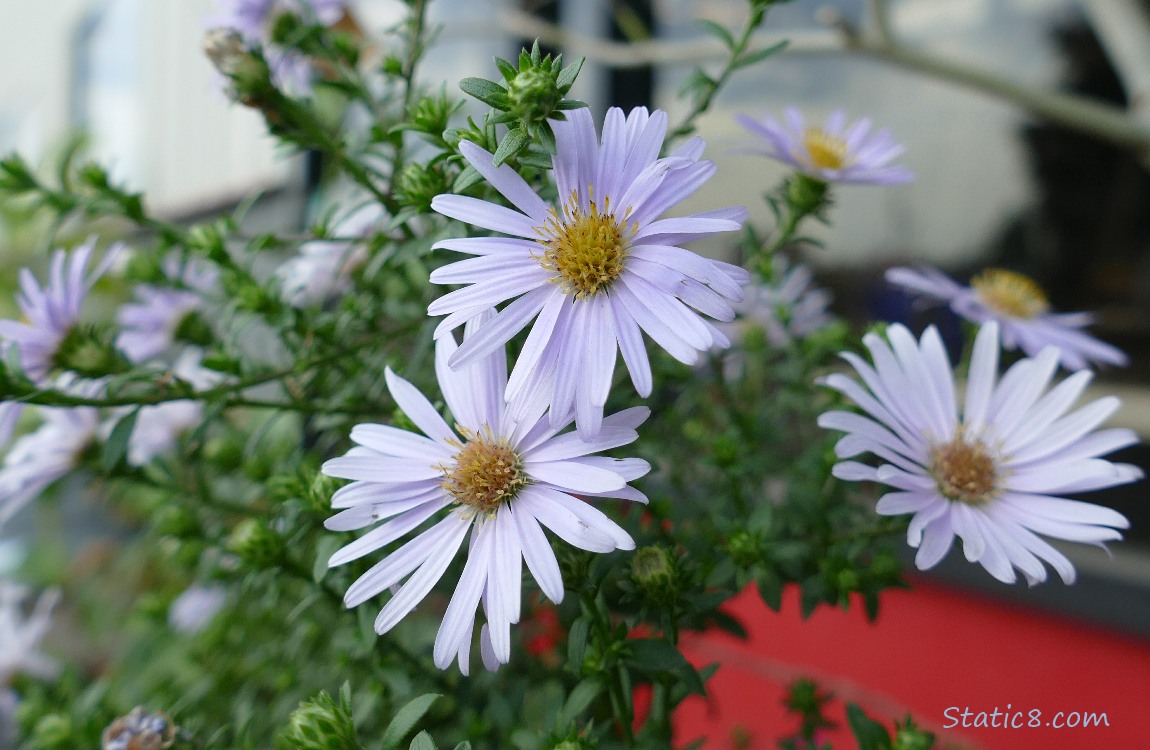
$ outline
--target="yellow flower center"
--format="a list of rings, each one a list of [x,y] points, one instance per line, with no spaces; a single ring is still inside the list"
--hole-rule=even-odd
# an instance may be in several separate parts
[[[1027,276],[1004,269],[992,268],[984,271],[972,280],[971,285],[980,301],[995,311],[1009,317],[1030,319],[1046,312],[1049,308],[1047,297],[1040,286]]]
[[[930,472],[937,484],[939,492],[949,500],[975,506],[983,505],[993,499],[997,489],[998,473],[996,464],[988,449],[981,441],[966,442],[959,436],[950,442],[934,447],[931,452]]]
[[[584,213],[573,195],[565,211],[567,217],[563,219],[553,207],[549,220],[541,229],[544,237],[538,241],[545,248],[538,260],[543,267],[556,273],[555,281],[561,285],[564,292],[580,298],[597,294],[608,289],[623,273],[630,237],[638,228],[621,222],[609,212],[609,201],[605,199],[602,213],[594,201],[590,201],[590,210]]]
[[[479,435],[457,427],[466,439],[454,457],[454,465],[443,467],[444,480],[439,484],[451,494],[456,502],[471,507],[478,512],[491,513],[497,510],[503,503],[512,499],[527,482],[527,476],[523,470],[521,459],[503,439],[494,437],[488,429]]]
[[[838,170],[843,168],[846,164],[847,146],[846,142],[838,137],[832,136],[819,129],[812,128],[805,131],[803,141],[811,165],[816,168]]]

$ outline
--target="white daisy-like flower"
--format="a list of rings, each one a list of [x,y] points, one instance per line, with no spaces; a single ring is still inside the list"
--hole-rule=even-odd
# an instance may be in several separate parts
[[[303,307],[323,302],[346,291],[350,284],[351,274],[367,260],[367,246],[362,242],[339,240],[317,240],[304,243],[299,247],[299,254],[282,265],[276,272],[285,302],[295,307]],[[378,203],[372,202],[361,207],[336,224],[332,230],[335,235],[342,238],[365,238],[378,229],[386,215]]]
[[[79,321],[82,307],[89,291],[115,260],[123,246],[118,244],[109,249],[100,263],[91,273],[87,273],[87,266],[95,245],[95,238],[69,252],[62,249],[55,250],[51,259],[48,284],[42,287],[29,269],[22,269],[19,276],[20,290],[17,302],[26,321],[0,320],[0,334],[5,350],[10,346],[18,348],[21,365],[26,375],[36,383],[46,384],[55,365],[55,360],[61,345]]]
[[[636,407],[605,418],[597,438],[586,442],[576,433],[557,434],[571,422],[553,427],[544,414],[545,402],[519,410],[502,399],[508,376],[502,347],[459,371],[447,365],[457,346],[450,334],[436,341],[436,370],[443,396],[457,424],[454,431],[417,389],[388,370],[385,377],[393,398],[424,436],[377,423],[356,426],[350,436],[359,446],[323,465],[324,474],[356,481],[334,493],[332,506],[346,509],[326,521],[327,529],[345,531],[385,522],[335,553],[328,564],[335,566],[368,555],[437,518],[434,523],[367,571],[346,592],[345,603],[352,608],[405,580],[376,617],[375,628],[380,635],[391,629],[426,596],[443,574],[470,531],[467,560],[434,642],[434,663],[444,669],[455,659],[467,675],[476,610],[481,604],[486,618],[480,637],[483,662],[491,671],[510,659],[510,625],[519,621],[523,561],[549,599],[560,602],[565,591],[556,559],[543,527],[575,547],[599,553],[635,548],[632,538],[604,513],[578,497],[610,497],[646,502],[644,495],[626,483],[646,474],[651,467],[640,458],[614,459],[589,454],[631,443],[649,411]],[[467,334],[490,321],[483,316],[467,325]],[[534,415],[520,421],[514,417],[515,411]]]
[[[762,328],[769,344],[776,347],[784,347],[792,341],[805,338],[829,326],[835,320],[828,310],[832,297],[830,291],[814,286],[812,269],[803,263],[790,264],[784,256],[776,255],[772,262],[773,270],[771,282],[761,284],[750,284],[744,289],[745,299],[733,306],[739,317]]]
[[[92,407],[41,408],[44,421],[36,430],[16,440],[0,465],[0,529],[20,510],[77,465],[85,452],[97,439],[100,430],[99,411]]]
[[[1120,406],[1117,398],[1106,397],[1069,412],[1091,379],[1090,371],[1079,371],[1049,389],[1061,353],[1054,346],[1014,364],[998,380],[999,328],[995,321],[982,325],[975,342],[962,407],[957,404],[951,365],[937,330],[930,327],[918,342],[901,324],[888,328],[889,344],[873,333],[863,339],[875,362],[873,367],[849,352],[843,355],[859,374],[865,386],[839,373],[822,381],[855,402],[867,415],[832,410],[819,418],[819,426],[849,433],[836,444],[836,454],[845,460],[869,452],[884,462],[876,468],[850,459],[836,464],[833,474],[843,480],[880,482],[896,489],[881,498],[876,509],[882,515],[913,514],[908,531],[908,544],[917,548],[916,565],[925,571],[945,557],[956,535],[962,539],[965,556],[1002,582],[1014,583],[1017,567],[1031,584],[1046,580],[1045,560],[1070,584],[1076,577],[1070,560],[1039,536],[1097,544],[1120,538],[1128,519],[1111,509],[1062,496],[1137,481],[1143,474],[1136,466],[1113,463],[1100,457],[1139,441],[1128,429],[1095,429]]]
[[[1046,346],[1057,346],[1061,353],[1061,362],[1068,370],[1082,370],[1096,363],[1124,366],[1129,362],[1127,356],[1120,350],[1095,338],[1082,330],[1094,320],[1090,313],[1053,313],[1041,287],[1029,277],[1016,272],[995,268],[985,270],[973,278],[969,287],[960,285],[938,270],[927,267],[922,268],[896,267],[887,270],[885,276],[888,282],[931,300],[946,303],[958,315],[979,324],[989,320],[998,321],[1001,326],[1003,345],[1009,349],[1021,349],[1027,356],[1034,357]]]
[[[57,589],[50,589],[38,597],[30,612],[26,612],[26,603],[32,593],[27,587],[9,580],[0,580],[0,691],[9,686],[13,677],[21,673],[48,679],[56,674],[57,668],[55,662],[40,651],[40,644],[51,626],[51,614],[61,595]]]
[[[800,111],[794,107],[787,107],[782,125],[769,116],[759,119],[740,114],[736,119],[748,131],[762,139],[761,147],[753,149],[788,165],[809,176],[829,183],[890,185],[913,181],[913,174],[906,168],[889,163],[904,152],[904,147],[895,142],[888,129],[872,132],[869,118],[861,119],[848,126],[844,111],[834,111],[820,128],[807,125]]]
[[[537,317],[511,375],[506,394],[508,400],[534,401],[533,391],[543,391],[550,400],[552,426],[564,421],[573,408],[580,433],[589,437],[598,433],[619,350],[640,396],[652,390],[651,372],[641,330],[681,362],[694,365],[701,351],[730,345],[726,337],[699,313],[727,322],[735,317],[731,304],[742,299],[741,287],[750,277],[744,269],[697,255],[679,245],[740,227],[747,213],[741,206],[680,218],[658,218],[697,189],[716,171],[713,162],[700,160],[705,143],[691,138],[670,157],[658,158],[667,127],[667,113],[637,108],[627,117],[615,107],[606,114],[601,145],[588,110],[568,111],[566,121],[552,123],[557,145],[553,168],[561,205],[547,205],[510,166],[492,167],[492,155],[466,140],[459,145],[463,155],[517,210],[457,194],[435,197],[432,208],[449,217],[512,236],[448,239],[433,246],[478,256],[444,266],[431,274],[433,283],[468,285],[443,296],[429,306],[429,315],[447,315],[434,334],[439,338],[493,305],[515,299],[460,347],[450,365],[461,368],[497,349]]]
[[[175,255],[171,255],[162,263],[165,274],[179,284],[181,288],[140,284],[132,290],[136,301],[123,305],[117,312],[116,319],[121,329],[115,344],[132,362],[142,362],[158,357],[172,348],[188,318],[205,309],[209,303],[208,296],[217,290],[218,270],[198,259],[191,259],[185,262]]]

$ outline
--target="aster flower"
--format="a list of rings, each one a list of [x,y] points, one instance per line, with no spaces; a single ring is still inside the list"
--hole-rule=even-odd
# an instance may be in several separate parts
[[[0,528],[21,509],[42,492],[77,466],[84,453],[97,437],[100,427],[98,410],[90,407],[73,407],[69,408],[45,408],[41,410],[44,422],[38,429],[16,440],[0,466]]]
[[[492,167],[492,155],[470,142],[460,142],[460,152],[517,210],[463,196],[439,195],[431,207],[449,217],[512,236],[448,239],[433,246],[478,256],[444,266],[431,274],[433,283],[468,285],[443,296],[429,306],[430,315],[448,314],[435,331],[439,338],[492,305],[515,299],[461,347],[450,365],[461,368],[497,349],[537,317],[508,382],[507,399],[532,403],[538,390],[550,400],[552,426],[558,426],[573,408],[580,433],[589,437],[599,432],[618,350],[640,395],[649,395],[653,382],[641,330],[681,362],[694,365],[700,351],[730,343],[700,312],[726,322],[735,317],[730,303],[742,300],[741,286],[750,276],[739,267],[702,257],[679,246],[719,232],[738,230],[747,213],[741,206],[680,218],[659,219],[664,212],[699,188],[715,171],[713,162],[699,160],[705,143],[693,137],[669,158],[658,158],[667,126],[667,113],[637,108],[627,117],[616,107],[607,113],[601,146],[590,115],[584,108],[568,112],[566,121],[552,123],[558,147],[553,166],[561,205],[549,207],[510,166]]]
[[[132,362],[142,362],[155,358],[172,348],[178,338],[188,333],[185,329],[202,324],[196,315],[208,305],[207,296],[217,290],[218,273],[215,268],[196,259],[183,262],[177,255],[170,255],[164,260],[163,267],[165,274],[179,284],[180,288],[140,284],[132,290],[136,301],[123,305],[117,312],[116,319],[121,329],[115,344]]]
[[[958,315],[979,324],[989,320],[998,321],[1001,327],[1003,345],[1009,349],[1021,349],[1027,356],[1034,357],[1048,345],[1059,347],[1062,365],[1071,370],[1080,370],[1097,363],[1124,366],[1129,360],[1122,351],[1093,337],[1083,330],[1094,318],[1088,313],[1053,313],[1042,287],[1028,277],[1012,271],[994,268],[986,270],[973,278],[969,287],[964,287],[937,270],[927,267],[921,268],[896,267],[887,270],[885,276],[888,282],[933,301],[945,302]]]
[[[345,14],[349,0],[221,0],[218,13],[208,20],[211,26],[233,29],[241,34],[246,42],[262,45],[276,85],[294,94],[305,94],[309,92],[314,70],[306,57],[296,51],[281,48],[273,44],[272,35],[277,20],[286,13],[298,16],[306,22],[327,26],[334,26]]]
[[[467,560],[434,642],[434,663],[444,669],[455,659],[467,675],[476,608],[481,604],[486,618],[480,637],[484,665],[492,671],[510,659],[510,625],[520,620],[520,581],[524,561],[546,596],[559,603],[565,593],[556,558],[542,529],[546,527],[569,544],[595,553],[635,547],[630,536],[596,507],[576,497],[611,497],[646,502],[646,497],[626,483],[650,471],[643,459],[613,459],[589,454],[633,442],[649,410],[636,407],[605,418],[599,436],[588,443],[576,433],[558,434],[571,420],[553,427],[544,414],[544,402],[518,410],[501,396],[507,381],[506,359],[501,347],[464,370],[454,371],[447,363],[457,349],[453,335],[436,341],[436,370],[443,395],[458,427],[453,431],[422,394],[388,369],[385,380],[394,399],[424,436],[375,423],[356,426],[350,436],[359,446],[323,465],[325,475],[356,480],[334,493],[332,506],[345,509],[325,522],[330,530],[347,531],[386,521],[335,553],[328,564],[335,566],[368,555],[436,518],[433,524],[368,570],[346,592],[345,603],[352,608],[409,578],[395,592],[374,622],[377,633],[388,632],[426,596],[451,562],[470,531]],[[467,325],[466,335],[491,322],[483,316]],[[517,410],[532,415],[521,421],[512,416]]]
[[[864,118],[847,126],[845,112],[834,111],[821,128],[808,126],[797,108],[787,107],[783,124],[767,116],[757,120],[744,114],[735,118],[745,129],[763,140],[756,151],[784,163],[809,176],[828,183],[888,185],[909,182],[914,176],[904,167],[888,164],[905,151],[902,145],[895,142],[887,129],[872,133],[870,119]]]
[[[31,593],[28,588],[9,580],[0,580],[0,690],[10,685],[13,676],[22,673],[44,678],[53,676],[57,669],[56,664],[38,649],[51,624],[51,613],[59,599],[59,591],[55,589],[48,590],[39,596],[30,613],[25,614],[25,604]]]
[[[0,450],[7,446],[13,435],[18,421],[23,411],[23,404],[19,402],[4,401],[0,401]]]
[[[827,327],[835,320],[828,310],[832,297],[829,291],[813,286],[813,274],[809,266],[800,263],[791,265],[783,255],[776,255],[772,260],[773,271],[771,281],[763,284],[750,284],[744,290],[746,299],[732,307],[740,317],[761,327],[772,346],[782,347],[794,340],[804,338]]]
[[[82,306],[93,285],[107,270],[122,249],[122,245],[116,245],[109,249],[100,263],[91,273],[87,273],[87,265],[96,244],[93,238],[70,253],[60,248],[52,254],[48,284],[42,288],[29,269],[22,269],[19,276],[20,290],[17,301],[26,321],[0,320],[0,336],[3,340],[2,347],[14,346],[19,352],[21,365],[26,375],[36,383],[45,384],[56,365],[56,359],[66,339],[78,324]]]
[[[219,585],[203,585],[197,584],[189,587],[172,602],[168,614],[168,622],[173,631],[186,635],[193,635],[203,630],[223,608],[228,598],[228,589]]]
[[[352,272],[367,260],[367,248],[364,243],[341,240],[312,240],[301,245],[298,256],[288,261],[277,270],[276,276],[279,280],[284,300],[295,307],[303,307],[322,302],[347,290]],[[378,228],[384,217],[383,209],[374,201],[361,207],[336,224],[333,230],[338,237],[366,238]]]
[[[1094,430],[1120,406],[1116,397],[1103,398],[1069,412],[1091,379],[1090,371],[1079,371],[1048,390],[1061,354],[1049,346],[1036,357],[1019,360],[998,380],[999,325],[991,321],[982,326],[975,341],[963,404],[959,411],[951,367],[937,329],[929,328],[918,342],[901,324],[888,328],[889,344],[873,333],[863,339],[875,362],[873,367],[851,353],[843,355],[858,373],[866,387],[842,374],[831,375],[823,382],[855,402],[867,416],[832,410],[818,418],[821,427],[847,432],[835,447],[837,456],[846,459],[869,452],[883,461],[877,468],[849,459],[834,466],[833,474],[843,480],[880,482],[896,489],[880,498],[876,511],[884,515],[912,514],[907,542],[918,549],[916,565],[925,571],[945,557],[956,535],[962,539],[965,556],[1002,582],[1014,583],[1016,567],[1031,584],[1046,580],[1045,560],[1070,584],[1076,577],[1070,560],[1039,536],[1096,544],[1120,538],[1129,521],[1114,510],[1063,496],[1128,483],[1139,479],[1143,472],[1131,465],[1114,463],[1099,457],[1138,442],[1136,434],[1126,429]]]

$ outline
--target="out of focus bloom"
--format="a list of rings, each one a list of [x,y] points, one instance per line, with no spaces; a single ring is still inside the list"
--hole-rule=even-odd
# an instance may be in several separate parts
[[[1120,538],[1128,519],[1111,509],[1062,496],[1136,481],[1143,473],[1133,465],[1113,463],[1100,457],[1137,442],[1137,436],[1129,429],[1094,430],[1120,406],[1116,397],[1103,398],[1068,413],[1091,379],[1090,371],[1079,371],[1048,390],[1061,353],[1049,346],[1035,358],[1021,359],[998,380],[999,325],[991,321],[982,326],[976,338],[960,415],[950,363],[938,333],[932,326],[918,342],[901,324],[888,328],[889,343],[873,333],[864,338],[875,366],[850,353],[843,354],[866,385],[838,373],[822,381],[855,402],[867,415],[832,410],[819,418],[819,426],[848,433],[836,444],[836,454],[845,460],[869,452],[883,461],[877,468],[850,459],[836,464],[833,474],[842,480],[880,482],[896,489],[880,498],[876,510],[883,515],[912,514],[907,542],[918,549],[916,564],[921,570],[933,567],[946,555],[956,535],[962,539],[965,556],[1005,583],[1016,581],[1015,567],[1032,584],[1046,580],[1045,560],[1070,584],[1076,572],[1068,559],[1039,536],[1096,544]]]
[[[747,130],[762,139],[754,150],[786,164],[811,177],[829,183],[890,185],[908,182],[914,178],[906,168],[889,163],[904,152],[903,146],[895,142],[887,128],[873,133],[871,121],[866,117],[847,126],[845,113],[835,110],[820,128],[807,125],[798,109],[789,106],[785,111],[784,123],[780,123],[770,117],[759,119],[740,114],[736,119]]]
[[[181,634],[192,635],[202,631],[222,609],[228,598],[228,591],[225,587],[217,585],[202,585],[197,584],[189,587],[172,601],[168,614],[168,622],[173,631]]]
[[[157,456],[170,451],[176,447],[181,434],[202,422],[204,406],[201,401],[188,399],[169,401],[145,407],[139,409],[134,428],[128,442],[127,461],[130,466],[143,466]],[[197,389],[206,389],[218,384],[222,378],[220,374],[202,367],[200,353],[195,349],[188,349],[180,356],[172,367],[172,373]]]
[[[311,241],[302,244],[296,257],[289,260],[277,270],[276,275],[279,280],[284,300],[297,308],[322,302],[347,290],[353,272],[367,260],[367,249],[364,243],[353,240],[366,238],[379,227],[384,215],[382,208],[375,202],[363,206],[335,225],[332,232],[341,239]]]
[[[117,719],[105,729],[102,735],[101,750],[161,750],[172,746],[176,738],[176,728],[169,717],[163,712],[148,713],[143,707],[136,707],[128,714]]]
[[[296,16],[306,23],[333,26],[344,16],[349,0],[220,0],[218,13],[208,20],[211,26],[235,30],[247,43],[262,45],[275,85],[294,95],[309,94],[314,71],[311,64],[303,54],[278,45],[273,37],[278,19],[287,14]]]
[[[48,284],[42,287],[30,270],[22,269],[19,276],[20,290],[17,301],[26,322],[0,319],[0,346],[18,348],[22,368],[28,377],[39,384],[47,383],[52,372],[57,366],[57,359],[66,340],[79,323],[81,309],[89,291],[116,258],[122,246],[113,246],[94,270],[88,274],[87,267],[96,243],[94,239],[74,249],[71,253],[59,248],[52,254]]]
[[[197,315],[209,303],[205,296],[216,290],[218,273],[215,268],[195,259],[183,263],[174,255],[165,259],[163,266],[167,276],[183,288],[157,286],[142,284],[134,288],[135,301],[122,306],[117,313],[116,319],[121,328],[115,344],[132,362],[144,362],[165,353],[180,339],[196,337],[204,325]]]
[[[100,427],[98,410],[90,407],[45,408],[40,411],[45,421],[39,428],[15,441],[0,467],[0,528],[21,509],[46,489],[78,465],[85,452],[95,441]]]
[[[571,420],[552,426],[544,415],[545,401],[521,410],[528,417],[516,420],[517,405],[503,402],[508,370],[502,346],[458,372],[447,365],[457,348],[453,335],[437,340],[436,369],[443,395],[458,427],[453,431],[426,398],[409,383],[387,370],[386,379],[392,397],[425,436],[378,424],[357,425],[350,434],[357,447],[323,465],[324,474],[356,481],[334,493],[332,506],[346,509],[326,521],[327,528],[338,531],[357,529],[390,519],[333,554],[329,565],[339,565],[371,553],[409,533],[446,509],[437,522],[375,565],[348,589],[344,601],[351,608],[410,578],[397,589],[374,622],[377,633],[388,632],[425,597],[450,564],[465,537],[471,532],[466,563],[434,642],[434,663],[444,669],[455,659],[467,675],[476,610],[481,603],[486,617],[480,639],[484,665],[492,671],[510,659],[510,625],[519,621],[523,561],[547,597],[558,603],[565,593],[557,561],[542,528],[546,527],[569,544],[598,553],[635,548],[631,537],[598,509],[576,497],[611,497],[646,502],[644,495],[626,484],[651,468],[644,460],[596,457],[589,454],[633,442],[649,410],[636,407],[605,418],[597,438],[585,442],[578,433],[558,434]],[[467,325],[467,334],[492,323],[485,315]]]
[[[439,268],[430,277],[435,284],[467,284],[430,304],[429,315],[447,315],[435,332],[439,338],[496,304],[515,299],[459,348],[450,365],[460,368],[492,353],[537,317],[509,380],[506,399],[531,404],[541,392],[550,402],[552,427],[563,424],[573,410],[580,433],[588,438],[598,433],[619,350],[640,396],[649,395],[653,384],[641,330],[681,362],[694,365],[701,351],[730,345],[726,337],[699,313],[727,322],[735,318],[731,303],[742,299],[741,287],[750,277],[742,268],[702,257],[679,246],[719,232],[738,230],[747,213],[741,206],[680,218],[659,219],[663,213],[699,188],[716,170],[712,162],[699,160],[705,144],[697,137],[686,142],[670,157],[658,158],[667,127],[667,113],[637,108],[627,117],[616,107],[607,112],[600,145],[591,116],[585,108],[568,112],[566,121],[552,122],[558,149],[553,161],[560,205],[547,205],[510,166],[493,167],[491,154],[467,141],[459,143],[462,155],[518,210],[460,195],[437,195],[431,207],[444,215],[511,236],[443,240],[434,246],[478,256]]]
[[[13,676],[23,673],[42,678],[54,677],[58,665],[39,650],[40,644],[51,625],[51,614],[59,599],[59,590],[51,589],[41,594],[30,611],[26,613],[26,603],[31,592],[27,587],[8,580],[0,580],[0,691],[10,685]]]
[[[15,428],[23,409],[23,405],[18,402],[4,401],[0,403],[0,450],[6,447],[14,434]]]
[[[1122,351],[1093,337],[1082,330],[1094,320],[1089,313],[1053,313],[1041,287],[1030,278],[1016,272],[995,268],[986,270],[973,278],[969,287],[963,286],[933,268],[896,267],[887,270],[886,278],[890,283],[934,301],[946,303],[958,315],[979,324],[989,320],[998,321],[1001,327],[1003,345],[1009,349],[1020,348],[1027,356],[1034,357],[1046,346],[1056,346],[1060,350],[1061,362],[1068,370],[1080,370],[1097,363],[1124,366],[1129,360]]]
[[[744,288],[745,299],[733,306],[739,317],[762,328],[769,344],[775,347],[783,347],[795,340],[802,339],[825,328],[833,322],[835,318],[827,311],[833,296],[827,290],[814,286],[811,268],[804,264],[789,264],[784,256],[778,255],[772,260],[773,270],[771,282],[761,284],[750,284]]]

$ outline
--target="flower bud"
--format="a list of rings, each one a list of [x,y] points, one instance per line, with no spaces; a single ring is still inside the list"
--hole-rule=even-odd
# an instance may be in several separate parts
[[[786,199],[795,213],[804,216],[817,214],[829,206],[829,199],[828,184],[822,180],[802,173],[796,173],[788,180],[786,192]]]
[[[267,524],[255,518],[249,518],[240,522],[234,529],[227,542],[228,548],[251,567],[260,569],[275,566],[283,560],[286,549],[286,544],[283,538]]]
[[[631,578],[647,599],[654,603],[666,603],[674,600],[678,590],[678,574],[676,562],[671,551],[662,545],[642,547],[633,555],[631,563]]]
[[[911,717],[908,715],[904,723],[896,723],[896,732],[893,744],[892,750],[929,750],[933,747],[935,739],[934,734],[923,730],[916,726]]]
[[[348,706],[342,700],[338,703],[326,693],[321,691],[313,700],[304,702],[290,715],[287,726],[280,738],[280,746],[294,750],[361,750]]]

